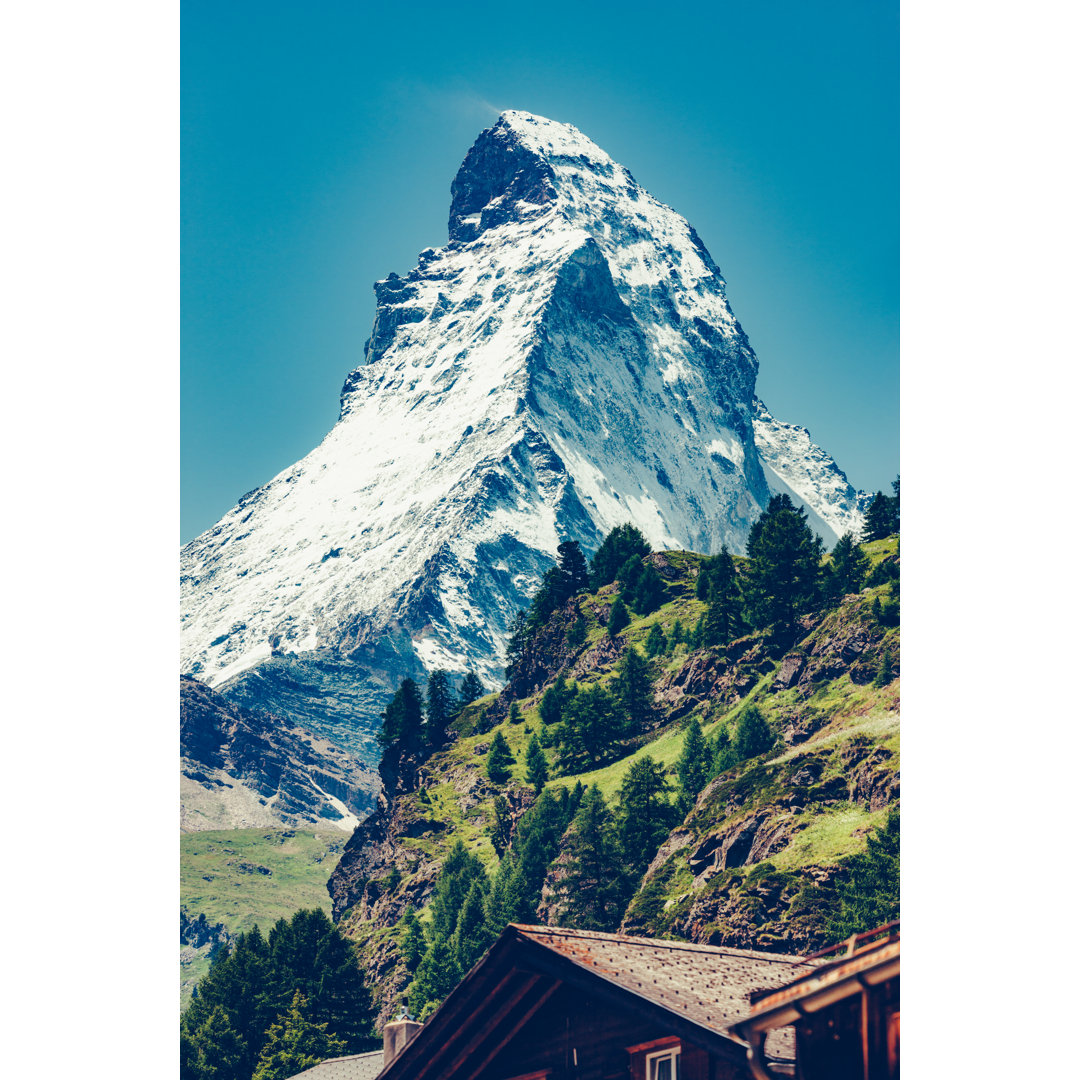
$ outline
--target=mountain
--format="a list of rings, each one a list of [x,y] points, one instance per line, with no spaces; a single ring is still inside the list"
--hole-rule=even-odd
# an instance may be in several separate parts
[[[859,590],[821,602],[787,634],[759,630],[714,647],[679,641],[675,623],[691,629],[707,611],[696,587],[704,559],[688,551],[657,552],[647,557],[664,582],[664,602],[654,613],[636,617],[614,638],[606,631],[617,585],[573,597],[533,634],[522,666],[538,676],[520,693],[514,681],[460,712],[449,743],[403,761],[390,745],[381,765],[384,783],[377,810],[354,831],[328,883],[335,919],[358,946],[384,1020],[423,968],[409,958],[409,907],[420,913],[440,895],[442,869],[457,842],[483,865],[487,888],[485,913],[493,927],[504,925],[492,912],[516,886],[513,865],[532,879],[534,893],[525,908],[510,908],[511,920],[599,928],[575,921],[559,888],[572,842],[572,808],[558,817],[558,808],[594,784],[615,812],[627,777],[647,756],[659,764],[674,787],[664,825],[606,929],[718,945],[807,954],[848,935],[835,925],[842,906],[838,890],[899,805],[900,632],[895,607],[901,566],[897,536],[860,546],[868,564]],[[580,766],[563,767],[575,743],[565,730],[571,712],[564,704],[560,720],[540,704],[563,677],[578,701],[602,688],[615,691],[623,661],[636,648],[647,666],[653,709],[644,724],[625,730]],[[686,805],[679,805],[678,765],[694,717],[716,756]],[[526,777],[527,746],[535,736],[545,746],[551,774],[539,801]],[[486,773],[487,752],[500,733],[513,753],[510,781],[495,784]],[[753,705],[764,722],[767,739],[739,755],[739,727]],[[619,875],[618,865],[593,878],[596,891]],[[657,626],[667,643],[651,655],[647,643]],[[552,809],[541,826],[530,819],[545,798]],[[434,908],[422,919],[434,952]],[[426,1004],[415,987],[408,994],[411,1009]],[[459,978],[476,957],[461,957]],[[585,637],[571,633],[580,617]],[[499,799],[506,803],[501,834]]]
[[[345,750],[314,734],[293,727],[280,718],[238,706],[192,677],[180,677],[181,832],[274,826],[319,826],[351,831],[374,805],[379,789],[378,776]]]
[[[657,549],[740,550],[772,491],[791,491],[829,542],[861,523],[859,495],[804,431],[776,422],[754,395],[758,362],[726,299],[724,278],[694,230],[680,215],[648,194],[628,171],[573,127],[521,112],[506,112],[476,139],[453,182],[447,246],[425,249],[407,277],[392,274],[375,285],[377,312],[363,363],[344,380],[338,422],[312,453],[239,501],[221,521],[182,549],[181,667],[243,705],[266,708],[375,762],[377,714],[402,677],[441,667],[460,672],[473,666],[489,687],[500,684],[508,624],[550,567],[559,542],[576,539],[588,552],[612,526],[630,520]]]

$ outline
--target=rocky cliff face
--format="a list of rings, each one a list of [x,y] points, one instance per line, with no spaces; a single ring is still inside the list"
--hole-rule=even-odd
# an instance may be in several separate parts
[[[633,521],[657,548],[739,549],[772,490],[793,490],[828,539],[859,523],[857,497],[829,457],[773,420],[753,396],[758,362],[726,299],[724,279],[694,230],[577,129],[528,114],[508,111],[471,148],[452,186],[448,245],[421,252],[416,269],[376,283],[377,313],[364,361],[343,384],[339,422],[311,454],[244,498],[213,528],[182,550],[182,668],[245,704],[267,707],[375,760],[377,712],[401,677],[439,666],[461,671],[472,665],[492,687],[500,682],[506,629],[565,539],[591,549],[614,524]]]
[[[192,677],[180,677],[181,831],[289,825],[331,825],[350,832],[373,806],[379,788],[378,777],[347,752],[320,737],[288,725],[280,719],[235,705]]]

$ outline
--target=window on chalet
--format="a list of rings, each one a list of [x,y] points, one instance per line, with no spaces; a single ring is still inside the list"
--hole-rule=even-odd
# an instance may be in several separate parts
[[[680,1080],[680,1046],[670,1048],[646,1055],[645,1080]]]
[[[627,1048],[630,1058],[630,1080],[681,1080],[682,1074],[681,1062],[682,1046],[678,1037],[666,1037]]]

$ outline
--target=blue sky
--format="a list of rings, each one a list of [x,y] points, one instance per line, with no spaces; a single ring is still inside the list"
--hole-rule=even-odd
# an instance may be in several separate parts
[[[182,87],[181,532],[185,540],[208,528],[240,497],[309,451],[334,423],[344,375],[359,363],[374,313],[372,281],[411,269],[421,248],[445,243],[450,181],[470,144],[503,108],[518,108],[575,124],[694,225],[727,279],[729,298],[761,361],[757,391],[778,418],[807,426],[858,487],[885,490],[899,468],[899,17],[896,3],[750,0],[734,3],[366,4],[183,0],[181,8]]]

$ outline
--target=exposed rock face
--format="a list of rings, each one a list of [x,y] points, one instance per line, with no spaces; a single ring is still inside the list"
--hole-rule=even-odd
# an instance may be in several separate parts
[[[378,777],[345,751],[322,738],[290,726],[278,718],[238,706],[193,678],[180,676],[181,831],[278,825],[319,825],[351,830],[372,808],[378,788]]]
[[[573,127],[510,111],[476,140],[453,183],[448,245],[421,252],[416,269],[376,284],[377,312],[364,363],[344,380],[339,422],[308,456],[244,498],[216,526],[187,545],[182,552],[182,668],[244,704],[261,707],[334,740],[375,764],[378,713],[402,677],[439,667],[460,671],[472,665],[492,689],[500,683],[507,628],[566,539],[592,549],[610,527],[631,520],[658,549],[741,550],[749,528],[779,483],[795,491],[829,539],[862,520],[840,472],[822,451],[770,417],[754,396],[758,362],[726,299],[724,278],[689,223],[640,187],[629,172]]]

